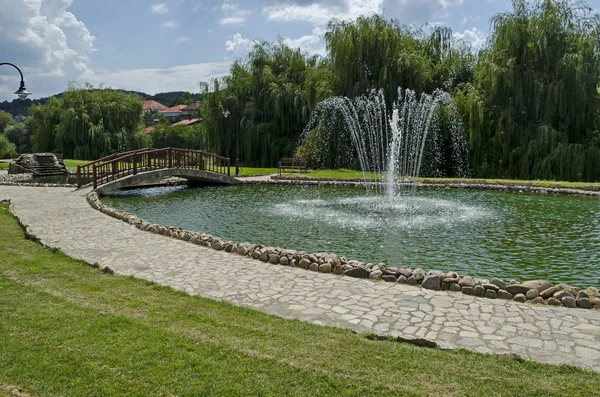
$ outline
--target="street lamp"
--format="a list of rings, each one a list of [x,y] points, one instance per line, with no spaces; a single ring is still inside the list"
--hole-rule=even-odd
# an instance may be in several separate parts
[[[235,166],[236,168],[235,175],[239,177],[239,162],[240,142],[239,131],[238,120],[235,120]],[[223,101],[223,105],[226,105],[227,101],[232,101],[234,106],[233,109],[237,109],[237,101],[235,97],[229,96]],[[226,119],[233,113],[224,107],[223,111],[223,115]]]
[[[0,67],[2,65],[8,65],[14,67],[20,73],[21,79],[19,89],[13,94],[15,94],[22,100],[24,100],[32,93],[28,92],[25,86],[23,75],[20,69],[15,65],[11,63],[3,62],[4,63],[0,63]]]

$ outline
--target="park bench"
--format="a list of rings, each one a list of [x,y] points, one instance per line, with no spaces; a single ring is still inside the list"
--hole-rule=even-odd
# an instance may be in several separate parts
[[[282,158],[279,162],[279,175],[281,176],[283,170],[298,170],[305,173],[307,172],[306,163],[305,159],[299,158]]]

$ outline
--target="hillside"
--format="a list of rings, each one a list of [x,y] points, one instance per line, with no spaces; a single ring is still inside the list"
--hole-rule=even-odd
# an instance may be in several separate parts
[[[201,96],[200,94],[194,94],[183,91],[178,91],[158,93],[155,95],[150,95],[142,92],[123,90],[117,90],[130,94],[134,94],[145,100],[150,99],[157,101],[169,107],[182,103],[191,103],[200,100]],[[19,115],[19,114],[27,116],[29,113],[29,109],[32,105],[41,104],[45,104],[50,98],[55,97],[59,98],[64,94],[61,93],[48,97],[32,100],[31,99],[21,100],[17,98],[11,101],[0,102],[0,110],[10,113],[13,117]]]

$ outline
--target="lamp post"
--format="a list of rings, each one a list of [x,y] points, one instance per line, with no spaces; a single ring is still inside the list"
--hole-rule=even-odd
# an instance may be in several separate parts
[[[22,100],[24,100],[32,93],[28,92],[25,86],[23,75],[20,69],[15,65],[11,63],[3,62],[4,63],[0,63],[0,67],[2,65],[6,65],[14,67],[19,73],[21,77],[20,85],[18,90],[14,93]]]
[[[236,168],[235,175],[239,177],[239,160],[240,144],[239,129],[238,120],[235,120],[235,170]],[[223,102],[224,107],[223,110],[223,115],[226,119],[231,113],[225,106],[228,101],[233,102],[233,110],[237,110],[237,101],[235,97],[229,95]]]

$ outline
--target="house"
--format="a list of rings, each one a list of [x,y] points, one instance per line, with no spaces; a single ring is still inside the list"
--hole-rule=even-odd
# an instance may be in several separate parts
[[[145,100],[142,106],[143,112],[145,114],[146,114],[154,112],[163,111],[167,109],[169,109],[164,105],[160,103],[153,100]]]
[[[193,118],[198,117],[198,110],[200,106],[201,102],[196,102],[192,104],[185,107],[181,109],[181,115],[182,119],[189,119]]]
[[[186,126],[190,126],[201,123],[203,119],[199,118],[192,118],[190,119],[186,119],[173,124],[171,125],[174,126],[179,126],[181,125]]]
[[[20,114],[16,116],[15,115],[14,120],[18,122],[22,122],[26,120],[26,117]]]
[[[161,114],[171,121],[178,121],[182,116],[182,109],[188,106],[186,105],[177,105],[170,108],[163,109],[158,112]]]

